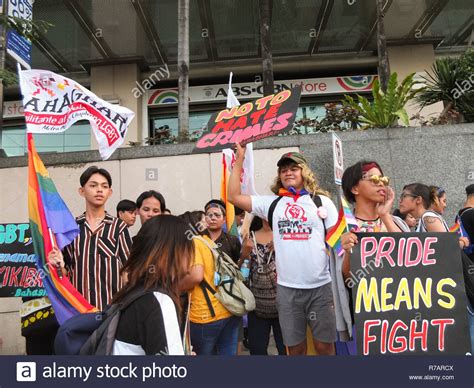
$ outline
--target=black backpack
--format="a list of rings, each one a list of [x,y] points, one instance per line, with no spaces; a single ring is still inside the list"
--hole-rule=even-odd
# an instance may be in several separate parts
[[[115,340],[121,312],[125,310],[129,305],[142,296],[153,291],[140,288],[136,288],[129,293],[120,303],[109,305],[104,312],[79,314],[69,319],[59,328],[55,341],[55,354],[60,355],[111,355],[113,350],[113,345]]]
[[[468,300],[473,308],[474,306],[474,263],[466,253],[461,249],[461,257],[463,270],[463,274],[465,286],[465,290]]]

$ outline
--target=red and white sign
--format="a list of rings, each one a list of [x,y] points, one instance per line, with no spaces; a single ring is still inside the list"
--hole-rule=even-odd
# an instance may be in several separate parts
[[[101,99],[91,92],[74,81],[49,71],[39,70],[29,70],[20,72],[20,83],[23,96],[24,115],[28,133],[42,133],[42,134],[63,132],[76,122],[82,120],[89,121],[99,145],[99,151],[103,160],[108,159],[115,150],[123,143],[127,129],[135,114],[127,108],[111,104]]]

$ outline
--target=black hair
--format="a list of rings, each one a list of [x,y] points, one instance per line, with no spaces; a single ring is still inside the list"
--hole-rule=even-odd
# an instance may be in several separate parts
[[[342,178],[342,188],[345,198],[351,203],[355,203],[355,197],[351,190],[355,187],[363,177],[363,169],[364,165],[370,164],[374,164],[381,172],[383,174],[382,170],[377,162],[373,161],[361,160],[355,164],[345,169]]]
[[[440,198],[446,193],[445,189],[437,186],[429,186],[430,189],[432,193],[432,196],[437,196],[435,197]]]
[[[403,191],[407,190],[409,193],[417,197],[419,196],[422,198],[425,209],[429,209],[429,208],[434,201],[434,194],[427,185],[420,183],[413,183],[403,187]]]
[[[135,202],[132,201],[127,199],[124,199],[119,202],[116,207],[117,215],[118,218],[119,216],[119,212],[122,211],[135,211],[137,207],[136,206]]]
[[[211,207],[217,207],[221,209],[224,216],[226,215],[226,208],[225,204],[222,200],[216,199],[211,199],[211,200],[207,202],[204,208],[206,212]]]
[[[112,187],[112,179],[110,173],[106,170],[102,168],[100,168],[96,166],[91,166],[88,168],[81,174],[80,179],[80,183],[81,187],[84,187],[91,177],[91,176],[95,174],[99,174],[101,175],[107,180],[109,187]]]
[[[240,208],[235,206],[234,209],[236,217],[237,215],[241,215],[245,213],[245,211],[244,210]]]
[[[472,195],[474,195],[474,184],[471,184],[469,185],[465,188],[466,194],[469,198]]]
[[[188,211],[178,216],[182,220],[187,224],[190,232],[194,235],[198,234],[199,235],[205,235],[209,236],[209,233],[202,223],[202,219],[205,214],[202,210],[197,210],[195,211]]]
[[[407,215],[408,214],[405,214],[401,213],[400,208],[399,210],[398,208],[394,210],[392,214],[395,216],[396,216],[402,219],[403,220],[405,220]]]
[[[160,209],[162,213],[165,211],[166,207],[165,200],[162,194],[154,190],[150,190],[144,192],[140,194],[136,201],[136,205],[138,209],[140,209],[142,205],[144,200],[153,197],[159,201],[160,203]]]
[[[254,232],[259,230],[263,228],[263,223],[262,219],[255,215],[250,225],[249,230]]]

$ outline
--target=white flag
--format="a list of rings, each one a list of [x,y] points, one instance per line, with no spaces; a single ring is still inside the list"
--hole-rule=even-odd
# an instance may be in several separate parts
[[[248,143],[246,146],[246,150],[244,162],[242,171],[241,180],[241,190],[242,194],[251,195],[257,195],[255,190],[254,179],[254,170],[253,147],[253,143]],[[227,101],[227,110],[235,106],[239,106],[240,104],[238,100],[234,94],[232,88],[232,80],[233,72],[230,73]],[[226,160],[226,165],[229,166],[229,172],[231,172],[233,168],[235,161],[235,156],[234,152],[230,149],[225,149],[222,151],[225,156]]]
[[[236,106],[240,106],[240,104],[233,91],[232,86],[232,80],[233,74],[231,71],[229,78],[228,92],[227,99],[227,103],[226,105],[227,109],[230,109]]]
[[[28,133],[40,133],[45,134],[63,132],[76,122],[82,120],[89,121],[99,145],[99,151],[103,160],[108,159],[116,149],[123,143],[127,129],[136,114],[127,108],[109,103],[99,98],[94,94],[74,81],[49,71],[39,70],[20,71],[20,84],[23,97],[24,114]]]

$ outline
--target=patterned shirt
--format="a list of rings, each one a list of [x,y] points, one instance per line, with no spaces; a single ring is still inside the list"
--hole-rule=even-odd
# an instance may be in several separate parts
[[[91,304],[101,310],[105,308],[111,301],[113,296],[122,286],[122,279],[120,275],[120,271],[128,258],[132,243],[127,226],[123,221],[106,213],[104,218],[93,232],[87,221],[85,213],[76,219],[80,229],[80,233],[73,242],[64,249],[64,255],[65,265],[70,274],[70,279],[73,285],[85,298]]]

